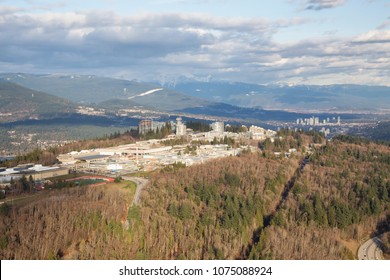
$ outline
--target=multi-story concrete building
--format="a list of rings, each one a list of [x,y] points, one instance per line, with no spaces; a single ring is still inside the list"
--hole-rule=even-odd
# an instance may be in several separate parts
[[[225,132],[224,131],[224,122],[215,122],[211,124],[211,126],[214,132],[221,133]]]
[[[176,135],[178,136],[182,136],[186,135],[186,125],[182,123],[182,119],[183,118],[179,117],[175,120],[177,120],[176,129]]]
[[[150,131],[152,131],[153,127],[153,121],[151,120],[141,120],[139,124],[139,134],[141,135],[145,134]]]

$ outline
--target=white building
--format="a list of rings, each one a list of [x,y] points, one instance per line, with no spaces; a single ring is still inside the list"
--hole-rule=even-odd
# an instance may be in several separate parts
[[[180,117],[179,117],[175,120],[177,120],[176,129],[176,135],[178,136],[182,136],[186,135],[186,124],[185,126],[182,122],[182,118]]]
[[[265,134],[265,130],[264,128],[252,125],[252,126],[249,127],[249,132],[254,133],[258,133]]]
[[[256,140],[264,140],[268,138],[271,138],[275,137],[276,133],[275,131],[271,130],[267,130],[261,127],[256,126],[252,125],[253,126],[249,127],[250,138]]]
[[[211,124],[211,126],[214,132],[221,133],[225,132],[224,131],[224,122],[215,122]]]

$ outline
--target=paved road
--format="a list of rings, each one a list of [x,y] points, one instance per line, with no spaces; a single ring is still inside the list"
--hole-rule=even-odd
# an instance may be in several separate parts
[[[135,182],[137,184],[137,188],[135,194],[134,199],[131,206],[140,204],[139,203],[140,197],[140,195],[144,186],[150,181],[144,178],[138,177],[136,177],[122,176],[123,179]]]
[[[383,260],[383,253],[381,249],[382,243],[380,239],[381,236],[377,236],[368,240],[360,246],[359,250],[358,251],[358,259],[361,260]]]

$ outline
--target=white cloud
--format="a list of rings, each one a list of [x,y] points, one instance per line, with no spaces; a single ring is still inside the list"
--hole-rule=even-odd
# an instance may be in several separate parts
[[[390,54],[390,34],[388,30],[373,30],[352,38],[323,37],[286,44],[275,42],[272,35],[282,28],[304,24],[306,20],[299,18],[272,21],[261,19],[215,17],[203,14],[155,14],[147,13],[134,16],[121,16],[112,12],[66,13],[21,13],[15,8],[2,8],[0,12],[0,71],[8,72],[12,69],[20,68],[17,73],[26,70],[40,72],[75,72],[110,75],[125,75],[129,78],[154,79],[160,76],[200,75],[205,76],[211,75],[218,79],[225,79],[261,83],[299,81],[313,82],[326,81],[330,83],[341,80],[336,76],[341,75],[345,82],[359,80],[389,84],[390,70],[389,60]],[[341,5],[343,1],[314,1],[326,5]]]
[[[334,8],[342,5],[345,4],[346,0],[307,0],[305,4],[306,4],[306,9],[311,10],[321,10],[325,9]]]
[[[11,14],[18,12],[21,12],[25,10],[25,9],[19,7],[13,6],[0,6],[0,15],[4,15]]]
[[[368,32],[367,32],[356,37],[353,41],[355,43],[363,44],[378,43],[390,43],[390,30],[372,30]]]

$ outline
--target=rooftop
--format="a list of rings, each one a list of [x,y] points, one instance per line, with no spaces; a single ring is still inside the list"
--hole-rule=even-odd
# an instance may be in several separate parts
[[[101,159],[110,157],[107,155],[88,155],[90,156],[85,156],[77,157],[78,160],[82,160],[87,161]]]

